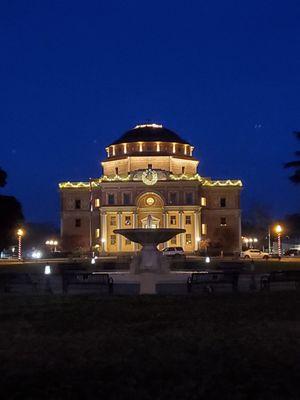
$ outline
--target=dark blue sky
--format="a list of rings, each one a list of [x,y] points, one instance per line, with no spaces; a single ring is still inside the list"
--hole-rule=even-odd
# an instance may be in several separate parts
[[[200,157],[199,173],[214,178],[240,178],[244,181],[243,208],[247,209],[256,201],[266,204],[276,217],[288,212],[299,211],[300,189],[288,182],[288,173],[281,165],[292,158],[297,143],[291,132],[300,129],[300,1],[229,0],[159,1],[75,1],[23,1],[2,0],[0,7],[0,132],[1,136],[0,165],[9,173],[9,183],[4,192],[16,195],[23,205],[26,218],[31,221],[59,221],[59,199],[57,183],[64,180],[83,180],[100,175],[99,162],[105,156],[104,147],[134,125],[148,121],[160,123],[176,131],[196,146],[196,155]]]

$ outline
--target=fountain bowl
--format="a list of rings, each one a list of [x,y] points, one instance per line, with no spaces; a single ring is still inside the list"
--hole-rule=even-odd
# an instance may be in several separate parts
[[[129,240],[139,244],[143,247],[138,254],[133,257],[130,268],[131,273],[137,274],[146,272],[151,273],[169,273],[169,264],[167,260],[157,248],[158,244],[166,242],[178,234],[186,232],[186,229],[170,228],[134,228],[132,229],[117,229],[113,231],[116,234],[121,234]]]
[[[136,243],[143,245],[141,246],[149,245],[153,245],[157,246],[158,244],[166,242],[178,234],[184,233],[187,230],[176,228],[153,228],[155,229],[147,228],[135,228],[131,229],[118,229],[114,230],[114,233],[123,235],[125,237],[129,240]]]

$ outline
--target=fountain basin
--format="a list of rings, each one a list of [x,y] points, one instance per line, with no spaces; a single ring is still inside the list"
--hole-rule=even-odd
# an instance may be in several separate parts
[[[143,246],[147,244],[151,244],[157,246],[158,244],[166,242],[178,234],[185,232],[185,229],[173,228],[157,228],[153,229],[147,228],[135,228],[133,229],[118,229],[114,230],[114,233],[123,235],[129,240],[136,243],[140,244]]]
[[[114,230],[114,233],[122,235],[131,241],[140,244],[142,247],[141,251],[133,258],[130,268],[131,272],[136,274],[145,272],[150,273],[169,273],[169,268],[168,261],[157,248],[158,244],[166,242],[178,234],[184,233],[187,230],[176,228],[135,228],[133,229],[118,229]]]

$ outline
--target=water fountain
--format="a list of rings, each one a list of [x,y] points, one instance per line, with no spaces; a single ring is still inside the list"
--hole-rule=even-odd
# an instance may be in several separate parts
[[[152,216],[148,214],[146,228],[118,229],[114,230],[114,233],[123,235],[126,239],[139,244],[143,247],[138,254],[134,256],[130,266],[130,275],[135,275],[137,280],[140,284],[140,293],[155,293],[155,287],[158,282],[164,280],[169,277],[169,263],[167,259],[157,247],[160,243],[164,243],[166,242],[178,234],[184,233],[186,229],[172,228],[152,228]],[[165,273],[164,277],[160,276]]]

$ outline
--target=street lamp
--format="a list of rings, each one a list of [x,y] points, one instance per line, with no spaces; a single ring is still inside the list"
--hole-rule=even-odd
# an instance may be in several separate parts
[[[58,241],[56,240],[48,240],[44,243],[48,246],[51,247],[51,252],[55,252],[57,251],[56,246],[58,245]]]
[[[22,258],[22,237],[23,237],[25,232],[24,231],[23,229],[19,229],[17,230],[18,244],[18,259],[21,260]]]
[[[283,230],[282,226],[278,224],[278,225],[275,226],[275,231],[277,235],[278,245],[278,255],[280,258],[282,253],[281,244],[281,234]]]

